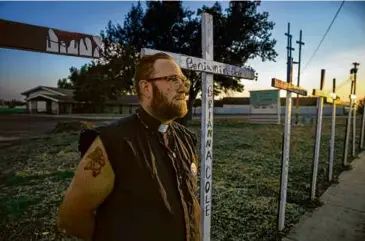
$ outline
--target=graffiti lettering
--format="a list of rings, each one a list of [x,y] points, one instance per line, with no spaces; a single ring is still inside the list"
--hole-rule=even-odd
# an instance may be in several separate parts
[[[62,31],[58,30],[48,29],[48,35],[46,38],[46,51],[49,52],[69,54],[84,56],[93,57],[97,58],[101,56],[100,54],[102,42],[98,37],[94,36],[89,37],[84,35],[78,34],[73,34],[71,35]]]

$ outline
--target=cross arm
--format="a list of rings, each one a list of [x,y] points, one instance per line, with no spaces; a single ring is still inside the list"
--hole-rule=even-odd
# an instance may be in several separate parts
[[[272,81],[271,86],[276,88],[284,90],[298,94],[303,96],[307,96],[307,90],[299,86],[297,86],[287,82],[274,78],[272,78]]]
[[[154,49],[142,48],[141,53],[143,55],[149,55],[159,53],[165,53],[169,55],[174,58],[176,62],[181,68],[196,71],[234,77],[246,79],[251,80],[255,80],[256,76],[255,75],[256,73],[254,69],[250,67],[243,67],[235,66],[218,62],[190,56],[181,54],[157,50]]]

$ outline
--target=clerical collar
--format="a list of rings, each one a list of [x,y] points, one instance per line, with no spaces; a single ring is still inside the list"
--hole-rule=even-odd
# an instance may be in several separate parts
[[[168,130],[169,126],[168,124],[164,124],[160,121],[152,116],[148,113],[141,107],[139,107],[136,111],[137,116],[140,120],[146,129],[149,129],[153,131],[157,131],[156,130],[162,133],[164,133]]]

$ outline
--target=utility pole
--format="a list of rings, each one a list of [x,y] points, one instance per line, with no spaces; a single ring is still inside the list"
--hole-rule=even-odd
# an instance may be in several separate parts
[[[299,57],[298,62],[293,62],[296,64],[298,64],[298,71],[297,82],[297,86],[300,86],[300,76],[301,58],[301,52],[302,48],[301,47],[306,43],[302,42],[302,30],[300,30],[300,34],[299,41],[296,41],[297,44],[299,44]],[[299,121],[299,94],[297,94],[296,103],[296,125],[298,125]]]

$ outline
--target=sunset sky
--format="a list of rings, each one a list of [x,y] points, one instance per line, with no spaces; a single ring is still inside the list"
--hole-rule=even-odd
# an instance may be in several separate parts
[[[271,89],[271,77],[286,80],[286,48],[287,40],[285,34],[289,21],[291,25],[291,32],[293,36],[294,61],[298,61],[298,49],[299,31],[303,30],[303,40],[305,44],[302,48],[302,63],[301,86],[310,91],[314,88],[319,88],[321,68],[326,70],[326,80],[325,89],[332,90],[332,79],[336,77],[338,85],[349,79],[349,74],[354,62],[360,62],[358,74],[357,87],[358,96],[365,96],[365,1],[345,2],[339,14],[321,46],[309,65],[304,69],[323,36],[341,4],[341,1],[312,2],[308,1],[263,1],[258,10],[269,12],[269,20],[276,23],[272,35],[277,41],[275,49],[279,55],[276,62],[262,62],[260,58],[251,60],[249,64],[259,73],[259,80],[255,82],[244,80],[245,91],[234,96],[249,96],[249,90]],[[0,18],[20,22],[70,31],[97,35],[106,27],[108,20],[122,24],[127,13],[134,2],[0,2]],[[37,85],[56,86],[58,79],[67,77],[71,66],[80,67],[84,64],[90,62],[90,59],[5,49],[0,49],[0,99],[25,99],[20,93]],[[202,1],[187,1],[183,3],[193,11],[205,5],[211,6],[214,2]],[[341,96],[348,97],[350,89],[350,82],[348,81],[338,91]],[[297,80],[297,66],[295,66],[293,78],[295,84]],[[224,10],[228,5],[228,1],[221,2]],[[284,96],[286,92],[282,91],[280,95]]]

